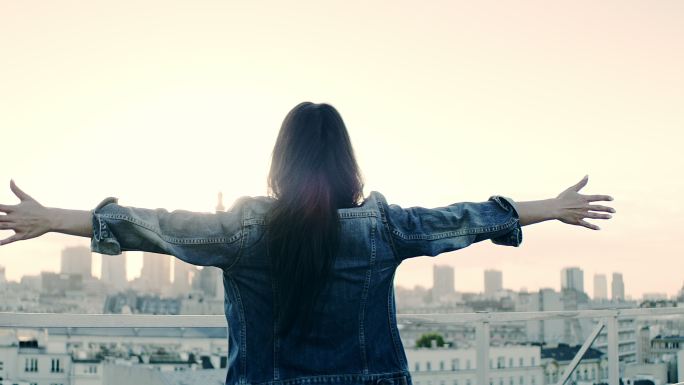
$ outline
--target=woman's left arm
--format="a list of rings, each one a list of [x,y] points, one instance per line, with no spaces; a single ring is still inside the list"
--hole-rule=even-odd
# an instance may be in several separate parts
[[[73,210],[45,207],[23,191],[11,180],[10,185],[11,191],[19,198],[20,203],[16,205],[8,205],[0,204],[0,211],[6,215],[0,215],[0,230],[13,230],[15,234],[4,239],[0,240],[0,245],[5,245],[16,241],[34,238],[49,232],[57,232],[77,236],[92,237],[92,212],[84,210]]]

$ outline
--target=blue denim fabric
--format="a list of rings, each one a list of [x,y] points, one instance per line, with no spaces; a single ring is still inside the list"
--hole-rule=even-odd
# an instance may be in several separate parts
[[[492,196],[488,201],[479,203],[468,202],[432,209],[418,207],[408,208],[388,204],[381,193],[372,192],[360,207],[339,210],[342,239],[329,284],[322,297],[326,303],[316,314],[316,321],[310,338],[303,345],[294,339],[275,337],[274,294],[278,289],[272,274],[272,265],[266,251],[265,236],[265,217],[274,201],[266,197],[247,197],[239,199],[229,211],[214,214],[134,208],[118,205],[115,198],[105,199],[93,212],[92,250],[104,254],[117,254],[131,249],[169,254],[195,265],[214,266],[222,268],[225,291],[225,314],[230,328],[227,384],[309,385],[320,384],[358,384],[411,385],[406,358],[397,327],[393,283],[395,271],[404,259],[420,256],[434,256],[490,238],[496,244],[517,246],[523,241],[519,218],[512,201],[500,196]]]

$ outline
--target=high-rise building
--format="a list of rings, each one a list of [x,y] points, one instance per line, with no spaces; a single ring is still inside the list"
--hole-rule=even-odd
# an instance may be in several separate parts
[[[222,270],[218,268],[210,266],[206,266],[199,272],[198,281],[198,287],[207,297],[219,299],[224,297],[223,275]]]
[[[127,277],[126,264],[127,262],[126,253],[122,253],[117,255],[102,255],[101,272],[101,281],[104,283],[117,290],[121,290],[125,288],[127,283]]]
[[[61,267],[60,272],[63,274],[76,274],[80,275],[85,279],[90,278],[92,275],[91,271],[92,267],[92,255],[89,247],[83,246],[75,246],[73,247],[67,247],[62,250],[61,259]]]
[[[495,294],[503,289],[502,282],[502,272],[497,270],[489,269],[484,271],[484,294],[487,296],[494,296]]]
[[[576,267],[569,267],[561,269],[561,290],[575,290],[579,292],[584,292],[584,281],[583,272],[580,268]]]
[[[433,282],[432,297],[434,301],[454,294],[455,291],[454,286],[454,267],[444,265],[440,266],[436,265],[433,268]]]
[[[178,258],[174,259],[174,272],[173,274],[174,278],[172,288],[173,286],[173,295],[182,295],[190,291],[191,287],[191,279],[196,271],[196,267]]]
[[[612,275],[611,290],[611,299],[614,301],[623,301],[625,298],[625,292],[623,278],[621,273],[614,272]]]
[[[594,277],[593,300],[608,300],[607,282],[607,278],[605,274],[595,274]]]
[[[170,278],[171,256],[167,255],[148,252],[144,252],[143,255],[143,265],[140,278],[148,291],[162,294],[170,287]]]

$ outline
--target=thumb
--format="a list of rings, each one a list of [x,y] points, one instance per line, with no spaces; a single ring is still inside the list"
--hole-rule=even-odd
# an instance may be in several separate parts
[[[588,182],[588,175],[585,175],[578,183],[571,187],[572,190],[576,192],[578,192],[584,187],[585,187]]]
[[[10,188],[15,195],[22,201],[29,200],[33,200],[33,198],[18,187],[12,179],[10,182]]]

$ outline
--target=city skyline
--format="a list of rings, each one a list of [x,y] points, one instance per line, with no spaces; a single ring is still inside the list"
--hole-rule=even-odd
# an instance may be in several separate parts
[[[161,254],[140,252],[141,262],[137,272],[125,269],[112,263],[95,262],[100,254],[88,252],[91,260],[83,260],[83,246],[71,246],[63,249],[61,255],[61,269],[56,271],[42,270],[37,274],[30,276],[37,276],[42,273],[83,274],[73,263],[66,261],[70,258],[90,267],[90,273],[83,278],[94,277],[119,290],[137,282],[147,291],[165,295],[171,294],[178,295],[191,290],[192,279],[203,274],[198,268],[172,256]],[[433,298],[437,298],[465,292],[480,293],[486,296],[494,296],[498,291],[511,290],[515,292],[532,292],[548,289],[560,291],[564,289],[574,289],[585,293],[595,300],[653,299],[651,297],[665,294],[666,298],[674,298],[684,290],[684,284],[674,292],[670,293],[659,291],[645,292],[637,296],[631,295],[625,288],[625,284],[621,272],[611,272],[611,288],[608,292],[606,273],[595,273],[591,289],[584,286],[584,271],[577,266],[563,267],[560,271],[560,279],[557,286],[522,287],[518,288],[504,286],[504,271],[489,268],[483,270],[480,288],[458,288],[456,277],[456,271],[451,265],[435,264],[432,273],[433,283],[429,286],[422,285],[406,286],[396,283],[394,285],[410,289],[420,287],[433,289]],[[137,252],[127,252],[113,256],[106,256],[117,262],[131,259]],[[0,264],[1,280],[8,280],[5,276],[5,267]]]

